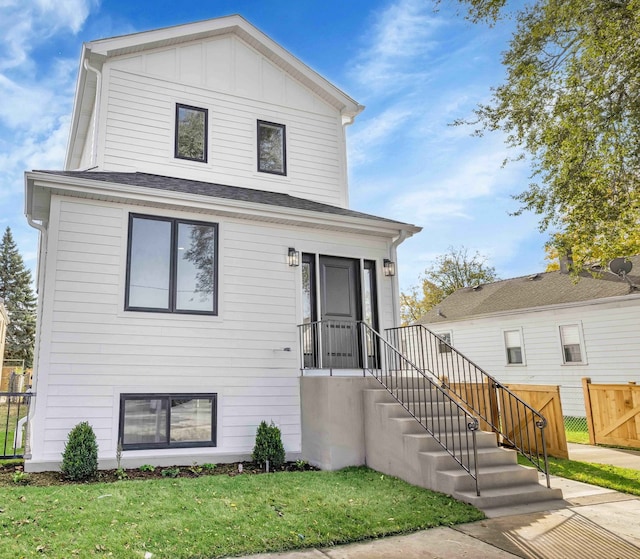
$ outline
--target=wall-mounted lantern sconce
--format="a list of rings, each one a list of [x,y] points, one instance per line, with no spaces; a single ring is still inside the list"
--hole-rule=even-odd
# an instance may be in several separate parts
[[[288,265],[292,267],[294,267],[299,266],[300,262],[300,255],[299,251],[296,251],[294,247],[289,247],[288,252]]]
[[[395,262],[392,261],[388,259],[384,259],[383,262],[383,272],[386,277],[395,276],[396,272],[396,267]]]

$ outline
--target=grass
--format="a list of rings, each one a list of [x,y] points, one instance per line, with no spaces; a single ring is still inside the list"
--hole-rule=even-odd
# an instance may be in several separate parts
[[[567,443],[589,444],[589,436],[586,417],[575,417],[565,416],[564,420]]]
[[[0,456],[6,453],[13,454],[14,450],[13,445],[14,441],[14,435],[18,420],[25,416],[28,411],[28,407],[22,404],[19,407],[17,403],[12,403],[10,407],[5,403],[0,404]],[[17,448],[15,451],[16,454],[23,454],[24,448]],[[18,410],[20,413],[18,417]]]
[[[208,558],[338,544],[439,526],[474,521],[484,517],[482,512],[447,496],[412,486],[400,480],[363,468],[350,468],[337,472],[292,472],[263,475],[209,476],[192,479],[169,479],[69,485],[50,487],[4,487],[0,503],[0,558],[39,556],[51,558],[103,555],[121,558],[140,558],[150,551],[154,558]]]
[[[640,470],[617,467],[610,465],[591,463],[548,457],[550,474],[554,475],[634,495],[640,496]],[[519,455],[518,461],[522,464],[530,467],[531,463]]]

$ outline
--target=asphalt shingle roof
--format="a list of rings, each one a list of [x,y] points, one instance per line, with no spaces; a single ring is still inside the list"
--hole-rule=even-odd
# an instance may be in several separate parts
[[[185,193],[287,208],[358,218],[371,219],[401,226],[413,227],[409,224],[360,212],[292,196],[286,194],[186,179],[138,172],[73,171],[37,170],[36,172],[81,179],[94,180],[139,187]]]
[[[417,321],[426,324],[469,318],[479,315],[585,301],[602,298],[626,295],[630,293],[640,293],[640,291],[632,289],[628,283],[614,274],[604,271],[600,277],[594,277],[588,272],[581,272],[579,279],[559,271],[555,271],[497,281],[474,288],[462,288],[453,293]],[[640,286],[640,255],[630,258],[634,266],[628,278],[633,284]]]

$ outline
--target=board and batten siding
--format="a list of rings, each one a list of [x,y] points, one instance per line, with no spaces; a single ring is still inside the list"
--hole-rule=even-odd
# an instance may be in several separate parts
[[[119,394],[129,392],[210,392],[218,394],[218,444],[217,448],[125,452],[125,456],[182,456],[187,450],[191,456],[251,453],[259,421],[272,420],[280,426],[286,451],[298,452],[301,447],[298,335],[296,326],[301,320],[301,268],[287,267],[286,252],[288,245],[304,252],[380,260],[388,253],[388,239],[233,219],[210,214],[156,209],[53,195],[52,200],[44,292],[35,422],[44,427],[33,434],[31,464],[59,461],[69,430],[76,424],[87,419],[96,431],[101,459],[113,460],[117,446]],[[219,316],[205,316],[124,311],[124,299],[128,222],[129,212],[215,222],[219,224]],[[390,316],[390,292],[378,270],[380,316]]]
[[[98,165],[102,171],[137,171],[279,192],[344,207],[348,205],[345,136],[340,111],[331,106],[238,38],[230,36],[196,43],[190,46],[165,49],[145,54],[109,60],[103,71]],[[208,161],[204,163],[174,158],[175,110],[176,102],[208,110]],[[286,146],[287,176],[257,172],[257,119],[286,125]]]
[[[640,382],[640,297],[631,294],[628,299],[609,301],[603,299],[576,306],[559,307],[522,313],[478,318],[462,321],[441,322],[437,324],[425,324],[428,328],[437,333],[451,331],[454,347],[478,365],[504,383],[525,384],[559,385],[564,416],[585,417],[585,412],[581,381],[582,377],[591,377],[594,383],[625,383],[631,381]],[[560,325],[578,324],[582,334],[584,363],[564,364],[559,331]],[[524,364],[507,364],[504,337],[504,330],[521,330],[522,336]]]

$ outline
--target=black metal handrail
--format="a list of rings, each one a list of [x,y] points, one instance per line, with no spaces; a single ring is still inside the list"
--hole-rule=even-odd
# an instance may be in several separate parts
[[[26,427],[29,407],[31,400],[36,394],[29,392],[0,392],[0,440],[4,441],[0,448],[0,458],[22,458],[24,453],[18,452],[23,448],[24,444],[21,430]]]
[[[418,367],[437,377],[444,388],[481,419],[481,429],[490,430],[498,434],[503,445],[512,447],[529,460],[537,469],[545,474],[548,488],[550,483],[545,436],[546,420],[544,416],[511,391],[494,377],[466,357],[445,340],[421,324],[388,329],[386,331],[389,342],[411,358]]]
[[[375,378],[388,392],[438,443],[474,480],[477,495],[481,495],[478,480],[478,467],[476,433],[480,422],[466,408],[449,395],[448,391],[441,386],[437,379],[429,376],[367,324],[363,322],[329,321],[318,321],[299,325],[301,349],[301,369],[328,369],[331,375],[334,368],[361,369]]]

